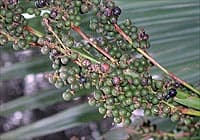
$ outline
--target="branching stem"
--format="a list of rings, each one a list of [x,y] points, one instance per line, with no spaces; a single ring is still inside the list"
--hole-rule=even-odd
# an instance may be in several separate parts
[[[170,72],[165,68],[162,66],[154,59],[143,50],[139,48],[135,48],[137,47],[133,46],[133,42],[131,38],[127,35],[126,34],[117,24],[114,24],[115,30],[125,38],[135,49],[150,61],[156,66],[163,71],[163,72],[176,81],[180,83],[192,91],[199,95],[200,95],[200,91],[199,91],[190,85],[186,82],[179,78],[174,74]]]
[[[104,50],[98,46],[93,42],[92,42],[86,34],[81,31],[80,27],[74,26],[72,24],[72,29],[78,33],[82,38],[88,42],[96,49],[105,56],[113,63],[117,63],[117,61]]]
[[[72,52],[77,53],[84,58],[88,59],[95,63],[100,63],[100,62],[93,58],[88,55],[85,54],[80,52],[79,51],[72,48],[73,49],[71,49],[64,45],[62,41],[54,31],[53,31],[52,27],[48,24],[48,20],[46,19],[44,19],[44,22],[48,29],[53,35],[53,36],[57,37],[56,38],[63,48],[57,47],[56,48],[61,52],[64,54],[66,54],[66,52]],[[80,63],[77,62],[77,64],[81,66]]]
[[[173,109],[173,111],[179,110],[182,114],[194,115],[195,116],[200,116],[200,111],[195,110],[186,108],[175,107],[175,106],[163,100],[161,102],[165,104],[171,108]]]

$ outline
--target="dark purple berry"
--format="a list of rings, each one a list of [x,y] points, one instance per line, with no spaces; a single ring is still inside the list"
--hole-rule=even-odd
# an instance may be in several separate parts
[[[176,89],[173,88],[169,89],[168,95],[169,93],[170,97],[175,97],[177,93]]]
[[[143,39],[144,40],[148,40],[149,39],[149,35],[148,34],[144,34]]]
[[[87,82],[87,80],[84,76],[80,76],[79,81],[82,85],[83,84]]]
[[[171,98],[175,97],[177,93],[176,89],[172,88],[170,89],[169,89],[168,93],[165,97],[164,95],[164,99],[169,100],[167,99]]]
[[[34,2],[36,3],[35,4],[37,8],[41,8],[45,6],[46,6],[47,2],[47,0],[38,0]]]
[[[51,18],[54,19],[55,19],[58,14],[56,10],[52,9],[50,15]]]
[[[9,5],[10,4],[14,4],[18,3],[18,0],[8,0]]]
[[[121,9],[118,7],[116,7],[112,9],[112,11],[113,15],[118,16],[121,14]]]
[[[107,73],[108,72],[110,68],[109,64],[105,63],[104,63],[100,65],[100,69],[103,73]]]
[[[104,14],[106,17],[110,17],[112,14],[112,10],[110,8],[106,8],[104,12]]]
[[[174,87],[177,88],[181,87],[180,86],[180,83],[176,82],[175,84],[174,82]]]
[[[112,79],[112,83],[115,87],[115,85],[119,85],[120,83],[120,78],[118,77],[113,77]]]

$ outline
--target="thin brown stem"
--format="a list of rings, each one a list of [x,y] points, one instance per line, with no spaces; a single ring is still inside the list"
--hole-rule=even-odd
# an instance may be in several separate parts
[[[0,29],[0,34],[5,35],[3,36],[7,36],[5,37],[10,41],[16,41],[16,39],[15,38],[11,36],[7,33],[1,30]]]
[[[113,63],[117,63],[117,61],[109,54],[104,50],[98,46],[93,42],[92,42],[88,36],[84,33],[81,31],[80,27],[74,26],[72,24],[72,29],[78,33],[82,38],[88,42],[96,49],[105,56]]]
[[[117,24],[114,24],[115,30],[125,38],[135,49],[150,61],[156,66],[163,71],[163,72],[176,81],[180,83],[192,91],[198,94],[199,95],[200,95],[200,91],[199,91],[193,87],[183,80],[179,78],[174,74],[171,72],[170,72],[165,68],[161,65],[154,59],[143,50],[139,48],[135,48],[137,47],[133,46],[133,42],[131,38],[127,35],[126,34]]]

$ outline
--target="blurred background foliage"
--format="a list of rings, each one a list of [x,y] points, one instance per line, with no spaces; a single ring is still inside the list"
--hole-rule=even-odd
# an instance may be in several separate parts
[[[112,131],[104,135],[102,135],[112,127],[111,120],[105,119],[98,113],[96,109],[87,105],[87,97],[92,90],[79,92],[74,100],[65,103],[60,95],[64,89],[55,89],[51,84],[50,86],[44,76],[45,72],[51,71],[51,65],[47,56],[44,56],[39,53],[39,49],[35,48],[24,51],[14,51],[9,45],[7,46],[0,47],[0,94],[1,98],[0,119],[0,130],[2,139],[21,139],[19,140],[28,139],[70,139],[73,135],[77,135],[77,137],[85,137],[85,139],[97,139],[105,136],[108,139],[113,138],[126,139],[126,135],[124,131],[120,129],[121,135],[117,131],[112,133]],[[121,8],[123,12],[120,21],[129,18],[138,26],[145,29],[145,30],[150,36],[151,46],[149,52],[158,62],[177,75],[188,82],[199,88],[200,86],[200,31],[200,0],[142,0],[114,0]],[[32,19],[30,23],[34,26],[41,27],[39,24],[38,19]],[[162,72],[156,68],[151,71],[156,75],[163,76]],[[89,15],[84,18],[85,25],[88,24]],[[84,30],[88,30],[87,26],[83,26]],[[83,134],[78,131],[83,131]]]

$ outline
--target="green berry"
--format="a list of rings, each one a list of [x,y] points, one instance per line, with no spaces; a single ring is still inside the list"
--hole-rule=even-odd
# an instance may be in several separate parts
[[[59,69],[59,65],[54,63],[52,65],[53,70],[54,69]]]
[[[155,82],[155,86],[157,89],[161,89],[163,86],[163,82],[161,81],[157,81]]]
[[[66,80],[68,76],[66,72],[61,72],[59,75],[62,80],[65,81]]]
[[[120,122],[121,124],[122,119],[119,117],[114,117],[114,122],[119,124]]]
[[[169,106],[164,106],[162,110],[163,110],[164,113],[170,113],[171,110]]]
[[[125,118],[123,124],[126,125],[130,125],[131,123],[131,119],[129,118]]]
[[[139,78],[134,78],[133,83],[133,85],[137,86],[140,85],[140,81]]]
[[[192,120],[188,118],[185,118],[184,121],[185,125],[190,125],[192,122]]]
[[[90,106],[94,106],[96,103],[95,99],[91,98],[89,98],[88,102]]]
[[[159,112],[159,108],[158,107],[154,105],[153,107],[152,105],[151,112],[154,114],[158,114]]]
[[[47,54],[50,52],[50,48],[49,50],[48,46],[43,46],[41,49],[41,53],[46,55]]]
[[[102,95],[101,91],[96,90],[94,93],[94,97],[96,100],[100,100]]]
[[[105,86],[100,89],[105,93],[103,94],[107,94],[107,95],[111,93],[111,88],[109,86]]]
[[[121,116],[125,116],[127,112],[125,109],[121,109],[120,108],[119,113]]]
[[[65,65],[69,62],[69,58],[66,57],[62,57],[61,59],[61,63]]]
[[[86,13],[90,10],[89,9],[88,5],[84,4],[82,4],[81,7],[81,11],[82,13]]]
[[[98,110],[99,110],[99,113],[104,115],[106,112],[106,108],[102,106],[100,106]]]
[[[76,79],[72,76],[70,76],[67,78],[67,82],[70,84],[72,84],[75,80]]]
[[[171,120],[173,122],[175,122],[179,120],[180,119],[180,115],[178,113],[174,113],[173,115],[172,113]]]
[[[133,91],[130,90],[126,91],[126,92],[125,96],[128,97],[132,97],[132,92]]]
[[[113,110],[112,113],[114,117],[118,117],[119,115],[119,114],[118,110]]]
[[[151,110],[149,109],[145,109],[144,112],[145,117],[146,116],[150,116],[151,114]]]
[[[57,88],[62,88],[64,85],[65,84],[61,81],[56,81],[55,86]]]
[[[27,13],[31,15],[34,14],[34,9],[32,8],[28,8],[27,11]]]
[[[68,92],[64,92],[62,95],[63,99],[66,101],[68,101],[72,99],[72,94]]]
[[[131,105],[133,102],[132,103],[132,98],[127,98],[125,101],[127,105]]]
[[[6,18],[11,19],[12,19],[13,15],[13,13],[9,11],[7,11],[5,15],[6,15]]]
[[[155,96],[152,100],[152,104],[156,105],[157,103],[158,105],[159,101]]]

